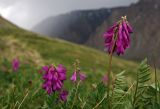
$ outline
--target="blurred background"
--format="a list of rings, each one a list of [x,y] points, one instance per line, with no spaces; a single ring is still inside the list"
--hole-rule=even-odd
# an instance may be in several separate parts
[[[54,38],[58,38],[82,45],[88,46],[96,49],[100,51],[104,51],[104,45],[102,35],[107,28],[113,24],[113,23],[121,18],[121,16],[127,15],[128,20],[131,24],[133,26],[134,32],[131,38],[132,38],[131,43],[131,47],[127,51],[125,55],[120,57],[122,58],[135,61],[139,61],[147,57],[148,57],[151,64],[155,62],[159,68],[160,66],[160,48],[159,50],[160,44],[160,22],[159,24],[160,16],[160,0],[0,0],[0,13],[3,19],[7,20],[13,23],[19,27],[40,34]]]

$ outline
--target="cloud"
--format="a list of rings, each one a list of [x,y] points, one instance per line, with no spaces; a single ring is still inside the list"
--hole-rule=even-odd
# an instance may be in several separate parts
[[[84,9],[95,9],[105,7],[121,6],[128,5],[133,2],[135,2],[138,0],[0,0],[0,12],[2,15],[3,16],[16,24],[27,29],[32,27],[39,22],[44,19],[50,16],[53,16],[59,14],[64,13],[75,10]]]
[[[28,20],[32,20],[30,18],[30,13],[31,13],[29,9],[28,10],[28,6],[23,4],[23,2],[15,2],[11,5],[9,5],[10,4],[12,3],[10,2],[8,2],[8,4],[8,6],[4,7],[0,7],[0,12],[2,16],[8,19],[12,22],[20,26],[25,27],[29,27],[30,24],[24,22],[28,22]]]
[[[13,5],[20,0],[0,0],[0,7],[2,8],[3,6],[3,8],[7,7],[11,5]]]
[[[9,16],[12,9],[12,7],[8,7],[6,8],[0,7],[0,12],[2,16],[7,17]]]

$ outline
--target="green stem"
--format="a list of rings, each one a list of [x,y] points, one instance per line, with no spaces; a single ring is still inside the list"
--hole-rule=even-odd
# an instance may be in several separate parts
[[[157,92],[158,88],[156,87],[158,87],[157,82],[157,74],[155,62],[154,63],[155,75],[155,81],[156,93],[155,101],[159,100],[157,98]]]
[[[109,97],[110,93],[110,88],[111,76],[110,78],[111,71],[112,57],[112,53],[113,55],[112,51],[109,58],[109,62],[108,73],[108,83],[107,94],[107,98],[109,103],[108,108],[110,109],[111,108],[110,95]]]
[[[79,86],[79,85],[81,81],[81,79],[77,84],[76,90],[73,101],[71,108],[72,109],[73,109],[73,107],[76,101],[77,94],[78,92],[77,93]]]
[[[19,106],[18,105],[18,109],[20,109],[21,106],[25,100],[29,93],[28,89],[27,92],[24,97]]]
[[[102,97],[101,101],[100,101],[92,108],[94,109],[98,108],[98,107],[104,100],[107,96],[107,94],[105,94],[103,98]]]
[[[116,45],[116,41],[118,37],[118,32],[117,34],[118,29],[116,27],[115,31],[116,35],[115,34],[114,44],[112,48],[111,52],[109,56],[109,60],[108,73],[108,85],[107,94],[107,98],[109,103],[108,108],[111,109],[111,104],[110,95],[109,97],[110,93],[110,88],[111,76],[110,78],[111,72],[112,58],[114,50]]]
[[[116,107],[123,99],[132,88],[134,86],[134,82],[129,89],[128,89],[126,93],[125,91],[125,93],[121,98],[116,105],[113,106],[113,109],[116,108]]]
[[[138,80],[138,74],[137,72],[137,77],[136,90],[135,91],[133,103],[133,108],[135,106],[135,102],[138,89],[138,83],[139,85]]]

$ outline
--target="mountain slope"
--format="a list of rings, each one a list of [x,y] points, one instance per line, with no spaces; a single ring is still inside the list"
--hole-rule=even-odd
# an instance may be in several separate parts
[[[56,36],[63,39],[77,43],[83,44],[84,43],[88,40],[90,35],[95,31],[98,26],[102,24],[104,20],[108,18],[109,15],[110,17],[111,11],[110,9],[98,9],[100,10],[96,10],[78,11],[74,11],[70,13],[57,16],[53,17],[50,17],[41,22],[33,28],[33,31],[50,36],[54,37]]]
[[[159,22],[160,16],[159,11],[160,13],[160,1],[158,0],[142,0],[136,4],[134,4],[129,7],[118,9],[113,10],[112,15],[107,19],[106,19],[102,25],[98,27],[94,35],[90,36],[90,38],[87,42],[87,44],[93,47],[97,47],[97,45],[99,45],[104,41],[102,40],[104,39],[100,38],[105,30],[109,25],[113,23],[119,19],[119,16],[127,15],[128,17],[128,22],[129,20],[134,29],[134,32],[132,36],[131,37],[131,46],[126,53],[124,58],[133,60],[137,60],[139,61],[143,59],[144,57],[148,57],[150,61],[150,62],[152,65],[154,60],[159,68],[160,66],[160,61],[158,57],[160,56],[160,48],[159,50],[160,42],[160,37],[159,39],[160,31],[159,32],[160,24],[157,22]],[[103,49],[103,45],[102,45],[98,47],[100,48],[98,49]]]
[[[126,59],[134,60],[139,61],[145,58],[145,57],[149,57],[150,63],[154,63],[151,61],[155,60],[159,68],[160,66],[160,59],[158,58],[160,53],[159,47],[160,45],[160,39],[159,37],[160,33],[159,29],[160,27],[160,23],[158,23],[160,18],[160,1],[158,0],[140,0],[139,2],[128,7],[122,7],[110,9],[89,10],[87,11],[77,11],[67,14],[60,16],[48,18],[53,20],[45,20],[35,27],[33,30],[34,31],[48,35],[54,37],[53,34],[54,34],[58,37],[69,41],[86,45],[102,50],[104,50],[102,35],[106,29],[107,28],[120,18],[120,16],[126,15],[128,16],[128,20],[132,25],[134,29],[134,32],[132,36],[132,43],[131,47],[127,52],[127,54],[123,57]],[[90,17],[89,18],[90,15],[94,15]],[[95,24],[95,26],[92,25]],[[100,20],[98,19],[101,18]],[[91,28],[93,27],[94,29]]]
[[[73,63],[75,59],[79,59],[80,61],[81,70],[87,75],[87,78],[81,85],[85,94],[89,92],[88,90],[93,90],[91,86],[96,84],[101,81],[102,77],[106,72],[108,67],[108,58],[106,54],[97,50],[71,43],[61,40],[48,38],[31,32],[21,29],[6,21],[0,18],[0,26],[1,24],[0,32],[0,84],[1,82],[0,89],[0,108],[13,108],[32,109],[36,108],[36,109],[44,107],[45,109],[45,104],[44,102],[47,96],[46,92],[42,88],[42,75],[38,71],[42,65],[48,65],[53,64],[57,65],[60,63],[67,67],[67,81],[65,81],[64,89],[68,90],[75,85],[71,83],[69,79],[71,74],[74,70]],[[128,81],[132,83],[132,81],[136,75],[137,64],[133,62],[124,60],[114,57],[112,67],[114,73],[118,73],[125,69]],[[20,61],[20,69],[18,69],[18,72],[13,72],[11,65],[11,59],[18,57]]]
[[[41,65],[48,63],[49,64],[54,63],[56,64],[61,63],[67,66],[72,69],[73,69],[73,67],[72,63],[73,63],[75,59],[79,59],[81,61],[81,65],[83,70],[88,73],[98,73],[102,74],[106,72],[107,68],[108,57],[106,54],[93,49],[78,45],[61,40],[57,39],[51,39],[46,37],[40,36],[34,33],[30,32],[20,29],[17,27],[12,26],[8,27],[4,26],[0,29],[0,50],[1,54],[0,57],[1,59],[5,57],[6,58],[10,59],[10,60],[15,57],[21,57],[23,61],[25,59],[32,61],[36,64]],[[115,57],[113,60],[113,71],[120,71],[126,68],[130,71],[130,69],[137,66],[136,64],[132,62],[119,59]],[[131,71],[132,72],[131,74],[136,71]],[[1,22],[0,22],[1,25],[3,23]]]

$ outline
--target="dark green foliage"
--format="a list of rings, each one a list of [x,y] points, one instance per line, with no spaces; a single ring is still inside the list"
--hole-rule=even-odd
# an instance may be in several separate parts
[[[35,69],[31,63],[25,64],[27,63],[21,63],[20,68],[17,73],[12,71],[11,62],[5,59],[1,64],[0,69],[1,67],[0,74],[0,83],[2,83],[0,89],[0,108],[3,109],[5,106],[7,109],[14,108],[12,109],[23,108],[23,109],[28,108],[36,108],[41,107],[44,101],[42,98],[43,98],[44,93],[41,88],[40,83],[41,83],[41,79],[40,74],[38,75],[36,67]],[[30,105],[33,104],[35,105]]]
[[[59,96],[57,92],[53,93],[52,95],[48,95],[46,98],[46,100],[43,107],[45,109],[45,108],[48,109],[59,109],[60,108],[61,100],[60,102]]]
[[[145,61],[141,61],[143,62],[141,63],[137,73],[137,81],[135,89],[133,101],[133,106],[134,108],[138,108],[142,107],[141,108],[148,104],[148,102],[147,98],[144,97],[146,97],[145,94],[148,88],[147,82],[150,80],[150,68],[148,64],[147,63],[147,59],[143,60]]]
[[[98,109],[106,109],[108,104],[107,101],[107,95],[106,91],[107,89],[105,85],[101,82],[101,83],[98,84],[96,89],[93,89],[88,96],[86,101],[86,105],[85,105],[84,109],[93,109],[91,108]]]
[[[74,109],[79,109],[83,107],[84,106],[84,102],[82,96],[81,97],[82,93],[83,88],[82,90],[82,85],[80,85],[84,83],[81,81],[80,81],[75,84],[73,85],[75,85],[69,92],[68,98],[67,101],[63,106],[64,109],[69,109],[67,108]]]
[[[124,109],[130,107],[131,103],[131,102],[128,97],[129,95],[128,89],[129,90],[127,86],[127,82],[125,77],[124,75],[125,71],[124,71],[120,73],[115,76],[114,88],[111,97],[112,95],[111,99],[112,97],[112,103],[113,107],[111,108],[116,109],[118,108],[119,109]]]
[[[42,80],[42,75],[37,73],[39,68],[34,68],[32,63],[23,63],[22,61],[20,68],[17,72],[13,72],[11,68],[11,63],[6,59],[4,59],[1,65],[0,76],[1,77],[0,82],[3,83],[0,88],[0,108],[14,108],[31,109],[29,108],[48,109],[106,109],[111,102],[111,109],[160,109],[160,86],[158,82],[149,85],[150,75],[149,65],[147,65],[147,60],[144,60],[140,65],[137,74],[137,80],[136,84],[128,85],[126,78],[124,75],[125,71],[115,75],[115,77],[113,77],[112,84],[110,99],[108,101],[106,92],[107,86],[102,82],[96,85],[94,82],[94,87],[90,87],[92,86],[84,83],[88,80],[82,81],[75,83],[70,83],[69,87],[73,87],[68,89],[69,93],[68,98],[66,102],[62,102],[59,98],[59,92],[54,93],[50,96],[41,88]],[[157,87],[156,86],[157,83]]]

